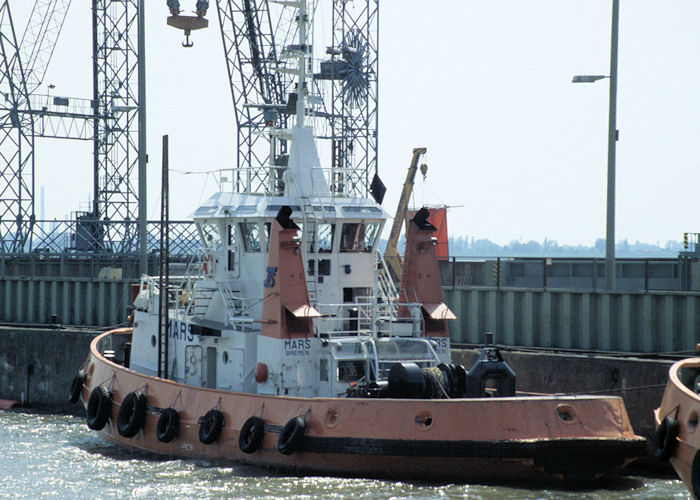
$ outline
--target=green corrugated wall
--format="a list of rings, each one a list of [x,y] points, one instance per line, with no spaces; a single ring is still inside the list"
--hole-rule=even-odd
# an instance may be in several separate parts
[[[452,342],[482,344],[484,332],[492,332],[496,343],[517,346],[652,353],[694,351],[696,342],[700,342],[700,292],[621,292],[461,287],[444,287],[445,301],[459,319],[450,322]],[[0,279],[0,321],[22,323],[48,323],[51,315],[55,314],[60,325],[114,326],[125,321],[127,306],[131,304],[130,280],[105,280],[85,278],[5,278]]]
[[[51,314],[56,314],[58,324],[69,325],[109,326],[120,324],[126,320],[126,307],[131,304],[130,280],[110,280],[71,278],[21,278],[5,277],[0,280],[0,321],[4,322],[49,324]]]
[[[484,332],[493,332],[495,343],[519,346],[650,353],[694,352],[696,343],[700,341],[700,294],[692,292],[620,292],[528,289],[462,288],[444,287],[445,301],[459,319],[450,322],[452,342],[477,344],[482,343]]]

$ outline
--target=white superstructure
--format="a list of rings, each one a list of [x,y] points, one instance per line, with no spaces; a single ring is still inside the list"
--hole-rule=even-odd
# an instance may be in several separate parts
[[[312,128],[305,125],[307,109],[308,23],[305,0],[286,3],[298,7],[299,39],[291,55],[297,59],[297,96],[295,125],[289,129],[268,128],[269,135],[289,141],[289,156],[284,166],[271,151],[272,165],[260,169],[244,168],[221,170],[220,190],[195,211],[194,217],[202,243],[201,255],[190,266],[187,279],[167,293],[171,306],[168,341],[167,378],[192,385],[255,393],[307,396],[343,396],[350,385],[385,379],[389,365],[397,361],[412,361],[427,367],[449,361],[449,347],[436,354],[435,343],[423,337],[424,321],[419,306],[404,296],[403,307],[414,311],[399,318],[398,294],[376,247],[388,215],[373,199],[349,197],[344,172],[321,166]],[[297,225],[309,303],[321,316],[313,318],[313,336],[284,339],[261,336],[261,318],[267,269],[271,224],[282,208],[288,206]],[[130,368],[149,374],[158,374],[158,301],[162,295],[154,278],[143,278],[136,304]],[[256,373],[264,364],[266,376]]]

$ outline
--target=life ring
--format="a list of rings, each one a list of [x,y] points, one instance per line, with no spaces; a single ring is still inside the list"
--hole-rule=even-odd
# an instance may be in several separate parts
[[[204,444],[211,444],[218,440],[224,423],[223,415],[219,410],[213,409],[207,412],[200,420],[199,435],[200,441]]]
[[[125,397],[120,406],[117,416],[117,429],[120,435],[131,438],[135,436],[142,427],[145,420],[146,412],[147,400],[144,394],[140,392],[131,392]]]
[[[97,386],[91,393],[86,410],[86,420],[89,428],[95,430],[101,430],[106,424],[112,412],[112,395],[108,388],[104,386]]]
[[[677,438],[679,431],[679,424],[677,420],[669,416],[664,419],[659,426],[656,433],[654,443],[654,457],[659,460],[664,462],[669,460],[677,444]]]
[[[301,444],[304,435],[306,423],[302,417],[294,417],[286,423],[280,434],[278,442],[278,448],[279,452],[285,455],[290,455],[298,449]]]
[[[75,377],[73,379],[71,383],[69,398],[70,403],[76,403],[80,397],[82,392],[83,384],[86,378],[86,372],[83,370],[79,370]]]
[[[158,419],[156,427],[156,437],[161,442],[167,443],[172,441],[177,435],[179,431],[179,413],[173,408],[165,408],[161,413]]]
[[[245,453],[249,454],[254,452],[261,446],[264,435],[264,420],[255,416],[251,416],[244,424],[239,435],[239,448]]]

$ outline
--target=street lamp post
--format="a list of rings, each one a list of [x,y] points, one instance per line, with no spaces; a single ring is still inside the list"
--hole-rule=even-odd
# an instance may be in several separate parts
[[[605,282],[607,290],[614,290],[616,286],[615,265],[615,173],[616,143],[618,136],[616,125],[617,68],[618,48],[619,4],[619,0],[612,0],[612,18],[609,86],[610,91],[609,98],[608,143],[607,184],[606,242],[605,269]],[[573,77],[572,83],[590,83],[607,77],[603,75],[578,75]]]

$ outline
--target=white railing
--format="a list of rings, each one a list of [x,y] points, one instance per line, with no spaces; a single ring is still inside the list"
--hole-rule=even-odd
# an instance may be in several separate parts
[[[318,304],[314,307],[323,315],[314,321],[317,336],[325,336],[331,338],[350,336],[366,336],[374,338],[387,337],[394,338],[421,337],[425,331],[423,318],[421,312],[421,304],[416,302],[397,304],[393,301],[386,304],[381,304],[373,297],[365,297],[366,301],[362,301],[363,297],[358,297],[357,301],[352,303],[330,304]],[[406,317],[398,317],[398,307],[405,307],[409,313]],[[387,309],[393,314],[380,314]]]
[[[378,368],[377,374],[379,379],[387,379],[389,370],[394,363],[401,362],[413,362],[420,366],[437,366],[441,361],[429,339],[421,338],[400,339],[392,338],[375,339],[375,345]]]
[[[435,366],[439,364],[440,360],[431,343],[428,339],[420,338],[401,339],[397,338],[370,338],[366,337],[352,338],[347,338],[340,339],[331,339],[331,354],[336,361],[367,361],[371,364],[377,380],[386,380],[392,365],[399,362],[412,362],[422,366]]]
[[[284,190],[288,182],[289,166],[264,165],[260,167],[238,167],[216,170],[216,178],[219,191],[224,192],[256,194],[263,194],[267,196],[279,196],[284,195]],[[366,197],[368,193],[368,185],[365,172],[359,169],[345,169],[316,167],[312,169],[312,174],[318,171],[322,173],[329,189],[331,197]],[[310,196],[316,196],[318,193],[309,193]]]

